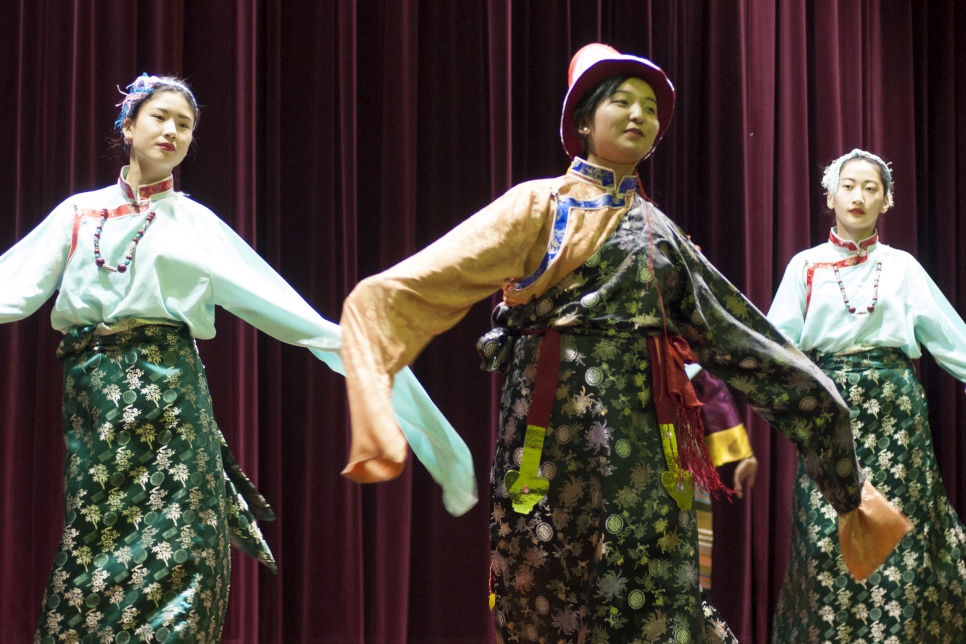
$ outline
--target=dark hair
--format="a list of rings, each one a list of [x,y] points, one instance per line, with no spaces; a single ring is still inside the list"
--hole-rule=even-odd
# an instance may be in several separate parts
[[[173,76],[151,76],[143,74],[126,87],[130,92],[122,92],[124,98],[118,106],[121,108],[115,123],[115,130],[121,136],[111,136],[111,148],[118,148],[125,154],[129,152],[128,146],[124,140],[123,133],[124,122],[129,119],[135,121],[142,106],[158,94],[165,92],[172,92],[180,94],[192,109],[193,113],[192,129],[195,130],[200,119],[200,108],[193,93],[187,83],[181,79]]]
[[[182,95],[193,111],[193,120],[192,127],[195,128],[200,118],[200,109],[193,93],[185,81],[174,76],[151,76],[143,74],[126,87],[131,91],[123,93],[125,97],[119,105],[121,109],[115,123],[115,129],[121,130],[128,118],[135,120],[142,104],[151,98],[157,93],[166,92],[175,92]]]
[[[853,161],[866,161],[877,168],[883,187],[887,207],[891,208],[894,204],[892,173],[888,163],[878,156],[870,152],[856,148],[833,161],[823,171],[822,185],[827,195],[832,195],[838,190],[841,173],[844,167]]]
[[[604,78],[582,96],[575,109],[571,126],[581,141],[582,156],[587,156],[588,148],[588,138],[579,130],[585,122],[592,121],[594,114],[601,103],[615,93],[620,86],[632,76],[628,75],[619,75]]]

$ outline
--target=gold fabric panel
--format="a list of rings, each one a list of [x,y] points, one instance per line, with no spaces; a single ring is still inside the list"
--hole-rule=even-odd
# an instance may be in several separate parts
[[[705,443],[712,460],[712,464],[716,467],[750,457],[754,455],[744,424],[740,424],[729,429],[706,435]]]

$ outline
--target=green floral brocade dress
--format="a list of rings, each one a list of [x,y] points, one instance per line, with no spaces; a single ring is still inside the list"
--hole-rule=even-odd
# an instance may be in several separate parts
[[[866,582],[851,579],[842,561],[833,514],[799,464],[792,509],[793,515],[790,563],[774,619],[775,643],[898,644],[913,642],[956,644],[966,638],[966,529],[947,499],[933,447],[926,399],[910,359],[896,348],[872,348],[849,355],[816,354],[817,362],[829,374],[852,406],[854,435],[860,464],[876,487],[892,499],[915,525],[882,566]]]
[[[128,329],[103,336],[90,327],[73,330],[62,341],[57,355],[65,364],[63,423],[66,446],[65,485],[65,528],[44,598],[35,644],[123,644],[139,642],[212,644],[219,641],[229,591],[231,542],[275,570],[274,561],[254,519],[274,519],[274,515],[232,458],[214,418],[207,383],[193,337],[180,324],[133,324]]]
[[[497,642],[651,643],[735,642],[733,634],[700,592],[697,527],[694,510],[681,510],[661,485],[667,468],[654,410],[647,336],[664,332],[685,337],[704,368],[747,395],[754,408],[797,444],[823,492],[841,511],[855,508],[860,478],[842,403],[829,380],[794,347],[786,343],[762,315],[699,252],[664,214],[635,195],[632,204],[615,231],[589,260],[542,295],[523,306],[501,306],[494,312],[495,328],[480,340],[479,348],[489,369],[509,368],[502,395],[500,424],[492,472],[491,544]],[[506,472],[520,467],[542,336],[547,328],[561,333],[561,361],[555,400],[538,470],[549,482],[549,492],[528,515],[514,511],[505,482]]]
[[[851,407],[852,431],[860,466],[873,485],[908,517],[912,527],[888,558],[867,580],[857,581],[848,574],[837,535],[836,517],[799,465],[792,498],[792,530],[787,575],[780,592],[773,624],[773,641],[777,644],[954,644],[966,641],[966,529],[947,497],[936,458],[926,398],[912,362],[927,348],[939,366],[961,381],[966,381],[966,323],[913,256],[880,242],[877,231],[865,240],[842,239],[834,227],[827,242],[798,253],[790,262],[767,317],[787,336],[811,355]]]
[[[43,644],[158,642],[218,642],[223,623],[229,584],[229,542],[273,566],[254,520],[273,516],[228,451],[213,416],[207,381],[193,341],[215,338],[215,311],[218,306],[280,341],[306,348],[333,370],[343,372],[340,328],[322,317],[233,230],[205,206],[174,190],[173,176],[149,185],[130,186],[125,167],[115,185],[70,196],[11,248],[0,255],[0,324],[25,319],[54,296],[51,326],[65,335],[57,354],[64,364],[63,428],[66,445],[64,532],[43,600],[34,640]],[[407,368],[399,370],[389,391],[401,429],[394,454],[400,468],[409,446],[443,488],[443,504],[452,514],[461,515],[476,502],[476,482],[468,449]],[[134,260],[124,263],[133,239],[139,239]],[[354,474],[368,474],[368,462],[354,462]],[[370,462],[383,455],[369,451]],[[122,263],[128,270],[107,270]],[[7,635],[0,623],[0,642]]]

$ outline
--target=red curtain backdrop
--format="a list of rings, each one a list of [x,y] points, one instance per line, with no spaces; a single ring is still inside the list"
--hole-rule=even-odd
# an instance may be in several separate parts
[[[966,95],[966,5],[949,0],[920,3],[879,0],[532,0],[325,0],[192,1],[188,0],[3,0],[0,27],[0,214],[0,251],[13,245],[69,194],[112,183],[121,163],[106,147],[122,87],[142,72],[183,74],[192,84],[204,109],[193,152],[178,173],[179,187],[221,215],[329,319],[338,320],[342,300],[354,284],[428,244],[518,181],[561,174],[568,165],[557,135],[570,55],[583,44],[599,40],[650,57],[665,69],[679,91],[674,123],[642,174],[649,193],[703,248],[712,261],[764,311],[791,255],[824,239],[831,222],[819,184],[822,164],[858,145],[893,161],[897,206],[879,221],[884,242],[915,254],[959,310],[966,308],[966,229],[959,214],[966,197]],[[444,512],[439,490],[418,463],[392,483],[362,487],[341,478],[349,437],[343,381],[305,351],[280,344],[220,312],[217,339],[201,343],[218,419],[237,457],[276,509],[279,520],[263,526],[280,564],[278,576],[236,556],[225,643],[484,643],[494,639],[487,605],[489,468],[498,381],[480,371],[472,344],[488,327],[489,302],[482,302],[455,329],[436,340],[413,366],[423,383],[469,444],[475,458],[482,503],[460,519]],[[62,370],[53,353],[60,336],[49,328],[50,304],[26,321],[0,326],[0,642],[29,642],[62,525],[63,446],[59,418]],[[742,642],[765,642],[787,559],[794,451],[761,421],[750,419],[760,466],[758,485],[744,501],[716,508],[714,598]],[[962,516],[966,507],[966,477],[956,465],[966,459],[966,409],[962,387],[926,357],[920,362],[945,487]]]

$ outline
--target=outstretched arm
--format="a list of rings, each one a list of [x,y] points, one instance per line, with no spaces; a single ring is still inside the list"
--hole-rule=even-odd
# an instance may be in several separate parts
[[[527,276],[540,239],[547,244],[549,193],[524,184],[513,189],[427,248],[380,274],[364,279],[347,298],[342,312],[343,348],[352,421],[353,445],[344,475],[359,481],[385,480],[401,472],[405,455],[399,448],[401,439],[393,409],[396,404],[389,391],[400,369],[411,363],[433,337],[457,324],[474,304],[500,289],[506,280]]]
[[[265,261],[226,225],[212,215],[210,241],[219,261],[213,262],[210,269],[214,302],[266,333],[286,343],[305,347],[337,373],[346,374],[341,354],[342,334],[339,326],[323,318]],[[395,379],[389,394],[395,409],[395,420],[401,428],[398,441],[393,447],[393,458],[403,462],[408,451],[407,443],[437,482],[442,486],[444,506],[454,515],[463,514],[477,502],[476,481],[469,449],[432,401],[407,367]],[[383,472],[388,479],[400,472]]]
[[[33,230],[16,244],[0,256],[0,323],[16,321],[29,316],[51,297],[60,285],[70,246],[70,237],[73,221],[73,212],[69,204],[64,203],[59,206]]]
[[[905,517],[865,481],[856,459],[848,409],[832,382],[773,326],[768,320],[715,269],[701,257],[682,236],[675,244],[683,266],[682,285],[684,292],[677,300],[676,321],[704,367],[745,395],[754,409],[794,443],[803,457],[806,469],[822,493],[839,514],[839,533],[844,559],[851,573],[858,579],[865,579],[885,560],[910,527]]]

